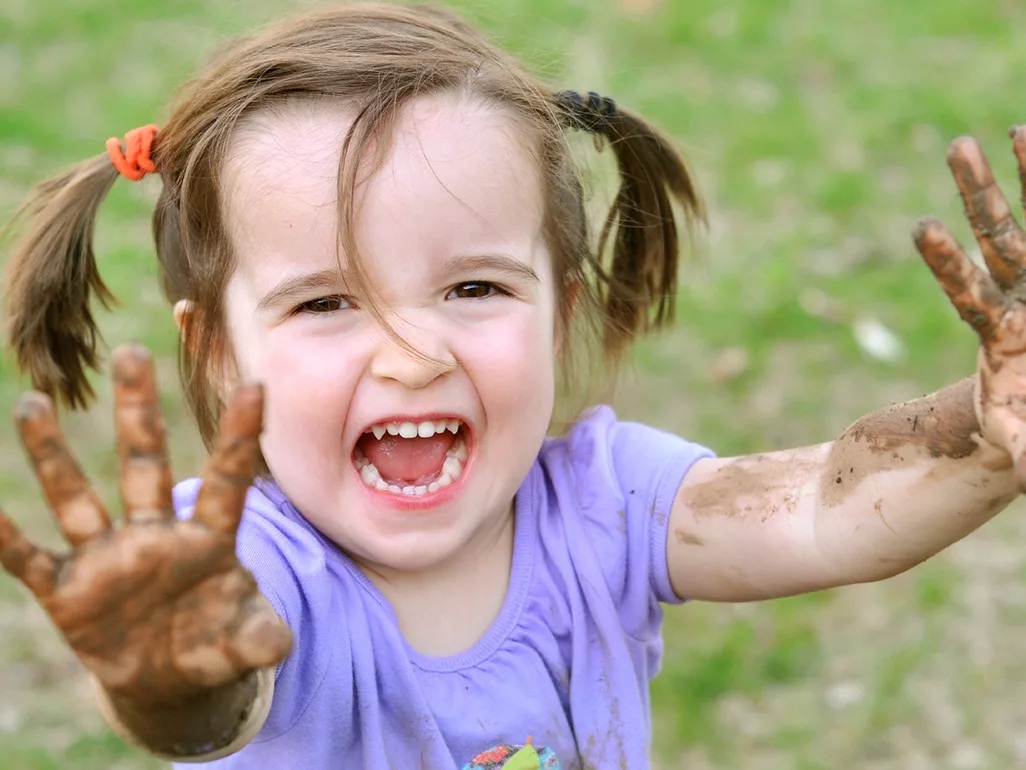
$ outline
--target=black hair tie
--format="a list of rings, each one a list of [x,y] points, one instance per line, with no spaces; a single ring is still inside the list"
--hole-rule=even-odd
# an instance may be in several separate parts
[[[575,127],[593,133],[604,133],[611,118],[615,116],[617,112],[616,102],[610,98],[601,96],[593,91],[584,95],[572,90],[564,90],[555,94],[555,102],[562,108],[570,122]]]

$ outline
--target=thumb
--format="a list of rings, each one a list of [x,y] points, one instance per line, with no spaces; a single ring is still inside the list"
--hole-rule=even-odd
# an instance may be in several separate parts
[[[1026,494],[1026,453],[1023,453],[1015,460],[1014,467],[1019,486],[1020,492]]]
[[[258,594],[247,600],[242,617],[232,641],[235,657],[239,664],[254,669],[269,667],[280,663],[292,649],[292,634],[288,626],[277,614],[265,597]]]

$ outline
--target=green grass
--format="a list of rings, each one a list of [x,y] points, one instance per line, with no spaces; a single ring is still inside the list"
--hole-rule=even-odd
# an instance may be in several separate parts
[[[944,160],[946,142],[967,131],[981,138],[1011,199],[1018,197],[1005,131],[1026,118],[1021,76],[1026,69],[1026,6],[1007,0],[882,1],[661,0],[644,12],[627,12],[627,0],[462,0],[456,4],[559,85],[602,91],[653,119],[680,140],[711,202],[713,227],[701,257],[684,267],[677,328],[641,344],[617,402],[621,414],[680,432],[727,455],[826,440],[867,410],[942,386],[972,370],[974,343],[916,256],[908,234],[917,216],[937,214],[970,241]],[[750,606],[689,605],[668,612],[665,667],[653,687],[658,754],[664,767],[801,768],[1011,767],[1026,760],[1024,678],[1019,661],[1026,616],[1021,518],[1011,511],[950,552],[900,578],[881,584]],[[106,137],[164,117],[164,101],[225,35],[244,30],[299,3],[262,1],[0,0],[0,218],[12,212],[30,183],[67,164],[101,151]],[[157,767],[113,738],[93,710],[77,669],[42,616],[9,581],[0,580],[0,769]],[[109,344],[140,338],[158,354],[178,475],[194,472],[202,455],[173,379],[174,329],[157,289],[147,218],[155,187],[115,185],[98,230],[99,267],[124,304],[102,321]],[[0,500],[35,535],[57,542],[12,431],[0,431]],[[114,483],[108,386],[98,378],[101,400],[95,411],[65,418],[85,465],[109,494]],[[858,319],[875,319],[895,332],[907,353],[892,364],[865,355],[852,332]],[[9,407],[26,384],[5,359],[0,377],[0,402]],[[747,362],[728,377],[716,375],[726,355]]]

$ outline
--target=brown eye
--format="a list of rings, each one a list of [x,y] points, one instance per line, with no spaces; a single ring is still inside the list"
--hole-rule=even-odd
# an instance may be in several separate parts
[[[446,299],[478,299],[487,297],[495,293],[500,293],[500,290],[491,283],[483,282],[468,282],[457,286],[452,289],[446,297]]]
[[[303,303],[296,308],[296,312],[311,313],[328,313],[351,307],[349,300],[340,295],[319,298]]]

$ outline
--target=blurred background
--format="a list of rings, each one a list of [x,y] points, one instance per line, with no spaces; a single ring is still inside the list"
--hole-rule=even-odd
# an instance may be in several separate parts
[[[693,163],[712,208],[712,227],[699,253],[686,266],[676,329],[642,344],[614,401],[621,415],[671,429],[727,455],[829,440],[864,412],[938,388],[973,371],[974,343],[913,249],[908,231],[923,213],[939,216],[972,244],[944,159],[947,142],[965,132],[980,138],[1011,201],[1020,197],[1006,129],[1026,117],[1026,5],[1016,0],[777,0],[444,0],[481,24],[557,86],[602,91],[672,132]],[[1026,639],[1026,523],[1018,503],[979,532],[925,565],[888,582],[749,606],[687,605],[667,612],[665,669],[653,686],[658,768],[953,768],[957,770],[1026,767],[1026,677],[1019,656]],[[102,152],[106,138],[164,118],[167,99],[223,39],[303,4],[289,0],[0,0],[0,220],[9,218],[31,184],[72,162]],[[160,767],[112,737],[93,708],[79,669],[45,619],[13,581],[0,574],[0,769]],[[157,354],[178,476],[196,473],[203,455],[176,385],[173,324],[158,290],[148,218],[158,182],[118,184],[103,209],[98,235],[100,270],[122,305],[101,319],[108,346],[139,338]],[[54,546],[58,541],[12,428],[0,428],[0,501],[30,534]],[[108,500],[116,501],[109,386],[98,377],[99,401],[90,412],[63,417],[74,447]],[[5,355],[0,373],[0,404],[7,413],[26,386]]]

